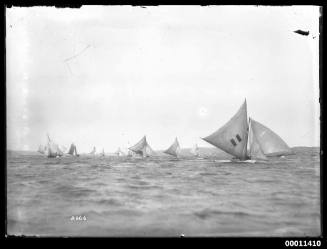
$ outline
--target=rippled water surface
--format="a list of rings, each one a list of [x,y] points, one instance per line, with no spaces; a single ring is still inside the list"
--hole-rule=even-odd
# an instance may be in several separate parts
[[[266,163],[225,163],[208,159],[199,160],[190,158],[177,160],[167,158],[141,159],[105,157],[48,158],[35,154],[9,152],[7,159],[7,233],[12,234],[51,236],[179,236],[183,234],[187,236],[316,236],[320,234],[320,179],[319,148],[301,148],[293,155],[282,158],[272,158]],[[72,216],[81,216],[87,220],[72,220]]]

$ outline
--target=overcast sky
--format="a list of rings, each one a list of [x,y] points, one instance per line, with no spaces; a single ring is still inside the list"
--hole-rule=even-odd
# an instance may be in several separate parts
[[[236,113],[246,97],[249,116],[267,126],[281,136],[289,146],[319,146],[320,127],[319,118],[319,16],[319,7],[278,7],[227,6],[206,7],[192,6],[175,7],[164,6],[146,8],[126,6],[84,6],[79,9],[58,9],[50,7],[12,8],[6,10],[7,110],[7,149],[26,150],[36,150],[39,144],[46,142],[46,132],[60,144],[67,146],[73,141],[81,152],[91,151],[94,146],[107,152],[132,145],[146,135],[150,145],[156,150],[168,148],[177,136],[182,147],[191,147],[196,143],[200,146],[211,146],[199,138],[209,135],[227,122]],[[305,36],[292,32],[297,29],[310,30],[310,34]]]

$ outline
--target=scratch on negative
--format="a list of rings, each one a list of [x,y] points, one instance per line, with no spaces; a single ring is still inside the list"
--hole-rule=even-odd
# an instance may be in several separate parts
[[[79,53],[72,56],[64,60],[64,62],[66,62],[70,60],[75,58],[80,55],[88,49],[91,45],[89,45],[86,47],[81,51]]]
[[[73,75],[73,74],[70,67],[68,62],[66,62],[66,64],[68,68],[70,73]]]

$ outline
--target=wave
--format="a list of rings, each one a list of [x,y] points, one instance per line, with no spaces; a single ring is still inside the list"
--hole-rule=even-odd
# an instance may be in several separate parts
[[[219,174],[215,173],[199,173],[199,175],[204,176],[215,176]],[[230,174],[230,173],[229,172],[229,174]]]
[[[142,190],[141,189],[145,190],[150,189],[157,188],[161,189],[162,187],[155,185],[141,185],[129,184],[128,183],[127,188],[134,189],[138,189]]]
[[[61,186],[57,186],[54,190],[54,192],[62,195],[66,197],[81,197],[88,196],[97,192],[97,191],[86,188],[73,186],[71,185],[59,185]]]
[[[85,215],[87,217],[101,217],[101,218],[112,215],[116,216],[117,215],[122,215],[127,217],[130,216],[137,216],[141,214],[142,214],[142,212],[137,210],[131,209],[118,209],[120,210],[115,210],[97,211],[93,211],[95,210],[88,211],[82,214]]]
[[[96,201],[96,203],[102,205],[117,206],[123,206],[123,203],[117,200],[118,199],[114,199],[110,198],[112,199],[103,199]]]
[[[194,212],[193,214],[197,217],[201,219],[206,219],[211,218],[215,216],[231,215],[234,216],[239,217],[254,216],[251,214],[246,212],[236,211],[226,211],[207,209],[205,209],[199,212]]]

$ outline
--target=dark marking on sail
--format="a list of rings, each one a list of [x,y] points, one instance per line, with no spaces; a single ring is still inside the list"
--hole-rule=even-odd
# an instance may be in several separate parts
[[[236,136],[236,137],[239,142],[243,141],[242,140],[240,136],[239,135],[238,133]]]
[[[231,139],[230,142],[234,145],[232,146],[236,146],[237,145],[234,139]]]

